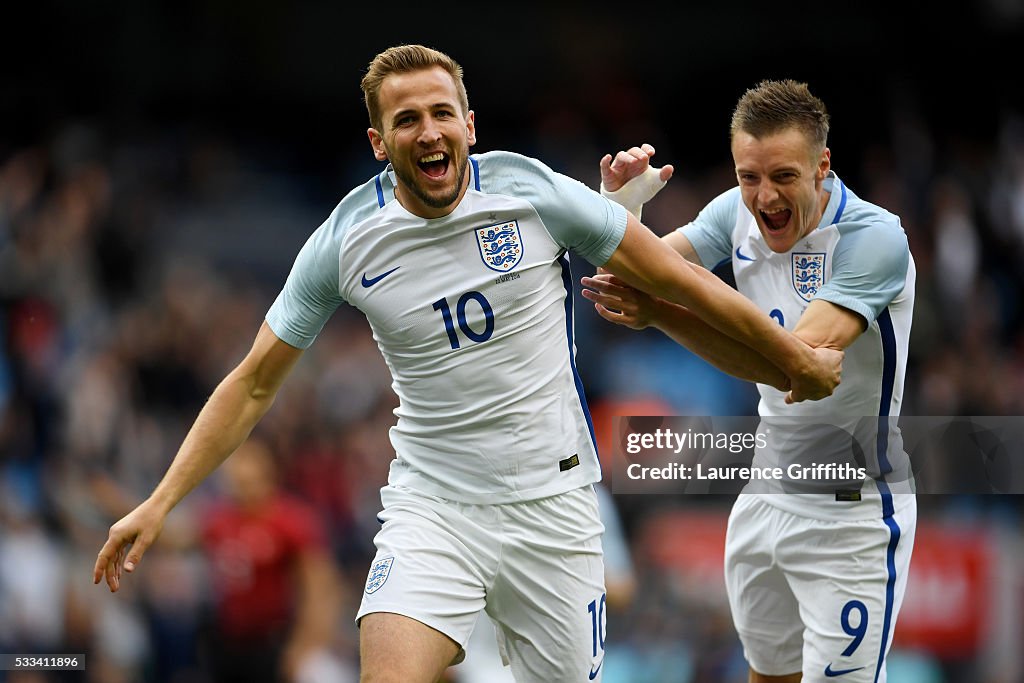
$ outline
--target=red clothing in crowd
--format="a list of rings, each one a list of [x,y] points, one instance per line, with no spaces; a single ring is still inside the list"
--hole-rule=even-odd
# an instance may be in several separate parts
[[[247,511],[228,503],[219,504],[206,516],[203,526],[203,539],[213,575],[217,625],[222,637],[238,641],[257,641],[276,636],[287,630],[295,607],[295,588],[294,569],[297,558],[305,552],[324,549],[326,544],[324,527],[317,514],[300,500],[278,493],[266,506],[254,511]]]

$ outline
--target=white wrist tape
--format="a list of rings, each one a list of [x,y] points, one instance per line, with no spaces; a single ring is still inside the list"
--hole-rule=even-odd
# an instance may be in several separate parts
[[[616,191],[609,191],[601,184],[600,193],[605,197],[621,205],[640,219],[643,205],[651,199],[667,184],[660,179],[660,170],[649,166],[643,174],[629,181]]]

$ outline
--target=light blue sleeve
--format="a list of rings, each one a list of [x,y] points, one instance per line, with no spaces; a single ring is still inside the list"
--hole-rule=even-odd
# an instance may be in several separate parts
[[[711,270],[723,262],[730,259],[732,254],[732,237],[740,204],[740,191],[737,186],[718,196],[705,206],[691,223],[678,229],[687,237],[693,246],[703,266]]]
[[[283,341],[297,348],[304,349],[311,345],[331,315],[343,301],[339,291],[340,246],[335,236],[338,232],[334,229],[333,216],[312,234],[298,254],[283,288],[267,313],[266,320],[272,331]]]
[[[537,211],[553,240],[566,249],[572,249],[593,264],[599,266],[607,262],[621,241],[626,229],[627,213],[621,206],[605,198],[579,181],[558,173],[537,160],[509,152],[490,152],[479,156],[482,191],[519,197],[531,203]]]
[[[835,249],[831,278],[819,291],[815,298],[822,299],[854,311],[870,323],[884,310],[903,289],[906,283],[910,256],[906,234],[894,215],[891,220],[839,225],[840,237]]]

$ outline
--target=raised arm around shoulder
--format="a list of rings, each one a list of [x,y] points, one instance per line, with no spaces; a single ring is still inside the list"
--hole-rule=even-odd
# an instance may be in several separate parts
[[[829,368],[809,346],[785,330],[757,308],[752,302],[705,269],[688,262],[673,248],[660,239],[629,214],[626,231],[617,249],[603,267],[637,289],[685,307],[715,328],[746,345],[758,350],[791,378],[795,400],[814,399],[830,395],[839,381],[838,362]]]
[[[634,329],[642,329],[648,326],[654,327],[721,370],[742,379],[771,385],[782,391],[790,391],[790,379],[757,350],[740,342],[709,325],[686,308],[657,297],[645,294],[606,272],[582,279],[584,297],[594,302],[597,313],[606,320]]]
[[[791,376],[791,371],[810,363],[810,348],[783,330],[751,302],[705,269],[688,262],[673,248],[655,235],[632,216],[628,215],[626,231],[618,247],[603,267],[637,289],[685,307],[714,327],[749,346],[757,348],[767,345],[776,346],[775,351],[765,349],[765,354]]]

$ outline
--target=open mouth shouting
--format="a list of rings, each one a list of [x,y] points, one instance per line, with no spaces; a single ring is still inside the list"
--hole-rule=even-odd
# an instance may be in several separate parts
[[[450,158],[448,154],[438,151],[426,155],[422,157],[417,161],[417,165],[423,173],[432,179],[443,179],[447,172],[450,164]]]
[[[759,212],[762,222],[768,231],[774,233],[784,230],[788,224],[792,215],[791,209],[779,208],[781,209],[761,210]]]

